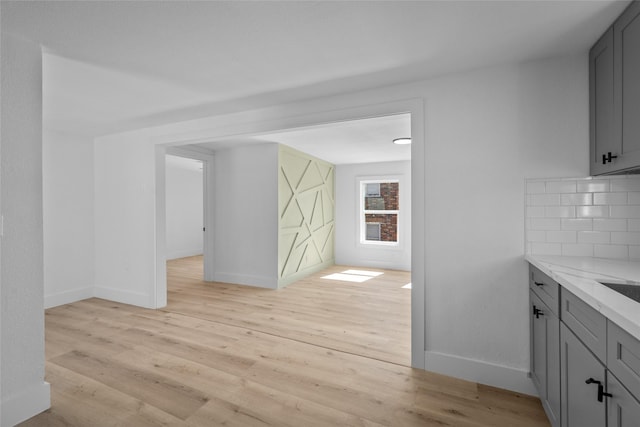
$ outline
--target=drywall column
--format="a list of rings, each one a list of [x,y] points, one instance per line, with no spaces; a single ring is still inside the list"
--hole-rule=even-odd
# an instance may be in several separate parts
[[[163,299],[156,299],[156,271],[155,246],[156,232],[154,220],[156,208],[155,179],[156,181],[155,147],[142,132],[129,132],[96,138],[94,149],[95,202],[94,206],[95,218],[95,282],[94,295],[101,298],[149,308],[158,308],[163,305]]]
[[[278,188],[279,209],[278,274],[278,286],[283,287],[312,273],[334,264],[335,205],[334,178],[335,167],[331,164],[286,146],[279,145]]]
[[[94,149],[93,138],[54,131],[44,130],[43,135],[43,217],[44,239],[44,302],[46,308],[73,302],[93,296],[94,274]]]
[[[1,69],[0,168],[0,196],[3,225],[0,252],[0,275],[1,295],[0,328],[1,426],[12,426],[50,407],[50,385],[44,381],[44,325],[43,292],[42,163],[42,75],[41,52],[40,47],[2,32],[1,41],[2,58]]]
[[[277,288],[277,258],[278,232],[277,210],[278,200],[277,186],[278,144],[261,144],[224,149],[216,152],[214,172],[215,176],[214,230],[215,242],[215,257],[214,280],[225,282],[269,288]]]

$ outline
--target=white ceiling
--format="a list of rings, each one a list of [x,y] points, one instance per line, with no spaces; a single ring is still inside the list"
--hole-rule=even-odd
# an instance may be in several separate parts
[[[47,53],[44,63],[44,115],[46,127],[91,135],[98,135],[181,120],[413,80],[500,63],[585,52],[629,2],[625,1],[208,1],[1,1],[2,30],[41,43]]]
[[[334,164],[374,163],[384,161],[390,161],[411,160],[411,145],[396,145],[391,142],[397,137],[411,137],[411,118],[409,113],[390,116],[362,119],[287,130],[282,132],[265,134],[237,139],[228,139],[199,145],[214,151],[234,146],[269,142],[280,143],[304,152]]]

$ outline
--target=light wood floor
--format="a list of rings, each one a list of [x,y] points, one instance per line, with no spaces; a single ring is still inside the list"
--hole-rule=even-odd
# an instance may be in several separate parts
[[[409,281],[409,273],[392,271],[363,283],[324,280],[320,276],[345,270],[339,266],[277,291],[201,281],[201,259],[195,257],[169,262],[169,304],[164,310],[147,310],[95,298],[46,310],[46,379],[52,386],[52,408],[22,424],[22,426],[258,426],[523,426],[549,426],[538,399],[418,370],[408,367],[410,290],[400,288]]]

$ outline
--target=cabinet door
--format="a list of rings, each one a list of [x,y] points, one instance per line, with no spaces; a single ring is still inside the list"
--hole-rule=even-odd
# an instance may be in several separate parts
[[[544,303],[548,307],[553,311],[556,316],[559,314],[560,287],[558,283],[534,266],[530,264],[530,288]]]
[[[531,327],[531,373],[532,379],[539,393],[540,399],[552,426],[556,427],[560,426],[560,378],[559,319],[542,301],[534,292],[530,291],[531,305],[530,303]]]
[[[603,155],[609,152],[617,155],[620,150],[620,139],[614,118],[614,61],[613,30],[611,27],[589,51],[589,81],[590,103],[590,169],[591,175],[595,175],[605,173],[612,169],[613,163],[603,162]]]
[[[607,381],[607,392],[612,395],[608,399],[608,427],[637,427],[640,422],[640,404],[621,384],[613,375],[609,373]]]
[[[597,383],[586,384],[587,379],[592,379],[605,385],[605,368],[598,360],[561,321],[560,331],[561,337],[561,372],[562,407],[561,414],[563,427],[604,427],[606,423],[606,403],[597,401],[598,391]]]
[[[614,82],[615,86],[614,103],[615,107],[614,114],[616,128],[621,129],[621,141],[620,156],[615,163],[617,170],[640,166],[640,2],[633,2],[615,22],[613,27],[614,63]]]

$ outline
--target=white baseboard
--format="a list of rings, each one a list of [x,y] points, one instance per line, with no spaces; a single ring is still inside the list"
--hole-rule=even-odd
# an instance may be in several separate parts
[[[134,292],[118,289],[100,286],[96,286],[94,289],[94,297],[136,306],[146,308],[155,308],[153,299],[151,295],[142,293]]]
[[[198,248],[200,249],[185,250],[169,252],[167,252],[167,260],[170,260],[182,258],[194,256],[203,255],[203,251],[202,248]]]
[[[539,396],[532,381],[529,377],[527,370],[521,370],[510,367],[462,357],[430,351],[425,351],[425,366],[426,370],[478,383],[501,388],[528,395]]]
[[[94,296],[94,290],[93,286],[90,287],[78,288],[54,294],[50,295],[45,295],[44,300],[44,307],[45,309],[71,303],[85,299],[90,298]]]
[[[214,281],[228,283],[252,286],[264,288],[277,289],[278,286],[276,277],[259,276],[220,272],[216,272],[214,275]]]
[[[403,262],[390,261],[382,260],[375,260],[359,258],[347,257],[336,258],[335,264],[353,267],[372,268],[395,270],[406,271],[411,271],[411,265]]]
[[[12,427],[48,409],[51,405],[50,394],[50,383],[44,382],[19,393],[19,394],[8,397],[0,403],[0,411],[1,415],[0,424],[3,427]]]
[[[290,284],[302,279],[310,275],[335,265],[334,259],[330,259],[320,264],[310,267],[291,275],[287,277],[281,278],[278,281],[278,288],[284,288]]]

